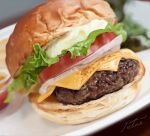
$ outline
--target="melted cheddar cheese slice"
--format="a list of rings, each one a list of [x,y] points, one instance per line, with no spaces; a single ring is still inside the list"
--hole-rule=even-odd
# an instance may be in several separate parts
[[[125,59],[130,58],[140,61],[139,57],[133,52],[131,50],[125,49],[123,49],[119,51],[106,56],[90,64],[85,68],[81,69],[81,70],[74,73],[68,76],[61,80],[56,82],[51,86],[50,86],[48,90],[44,95],[40,95],[38,98],[38,102],[42,102],[44,100],[52,94],[56,87],[61,87],[70,89],[75,90],[80,90],[80,89],[89,79],[96,71],[106,70],[117,71],[118,69],[119,63],[122,57],[127,58]]]
[[[38,101],[39,103],[46,99],[48,97],[52,94],[56,87],[61,87],[70,89],[75,90],[80,90],[80,89],[89,79],[96,71],[107,70],[117,71],[119,63],[121,58],[118,58],[113,60],[106,62],[108,63],[103,64],[103,61],[100,61],[100,60],[93,63],[92,63],[85,68],[83,68],[83,69],[72,74],[68,76],[63,79],[56,82],[51,86],[49,88],[47,92],[43,95],[39,96]]]

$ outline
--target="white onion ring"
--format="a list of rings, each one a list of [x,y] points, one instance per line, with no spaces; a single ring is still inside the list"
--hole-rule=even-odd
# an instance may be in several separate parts
[[[44,83],[41,86],[39,90],[39,93],[42,95],[46,93],[47,91],[49,86],[51,85],[55,82],[60,80],[81,69],[82,68],[86,67],[86,66],[94,60],[100,59],[102,57],[106,55],[119,50],[120,48],[120,46],[122,42],[122,36],[120,36],[122,35],[118,36],[115,38],[110,42],[106,44],[99,49],[94,53],[90,55],[76,64],[71,67],[70,69],[55,77],[48,80]]]

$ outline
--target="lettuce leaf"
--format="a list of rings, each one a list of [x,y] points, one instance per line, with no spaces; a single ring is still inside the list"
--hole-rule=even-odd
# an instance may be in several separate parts
[[[57,63],[61,57],[65,55],[68,51],[69,52],[71,53],[71,57],[72,59],[77,57],[78,56],[86,56],[87,53],[90,47],[95,40],[97,36],[98,36],[106,32],[114,32],[118,35],[122,35],[123,39],[123,41],[125,41],[127,37],[127,33],[126,32],[123,28],[123,24],[120,23],[115,25],[108,24],[105,29],[102,29],[96,30],[90,33],[86,40],[78,42],[71,47],[67,49],[62,51],[60,55],[57,56],[52,58],[48,58],[48,57],[44,51],[39,44],[35,44],[33,45],[34,53],[32,56],[28,57],[26,61],[22,67],[19,74],[17,78],[13,80],[13,82],[8,86],[9,96],[7,100],[6,98],[6,102],[10,102],[8,101],[13,99],[10,99],[10,95],[14,92],[18,90],[24,90],[24,93],[27,95],[29,92],[29,88],[34,84],[38,82],[38,76],[41,71],[45,68],[52,65],[53,64]]]
[[[59,61],[59,56],[52,58],[49,59],[46,54],[42,49],[39,44],[36,44],[33,46],[34,50],[34,55],[31,56],[27,58],[26,62],[25,62],[20,71],[20,72],[19,76],[15,79],[13,81],[9,86],[8,88],[9,94],[6,100],[4,101],[8,103],[11,102],[12,98],[9,96],[14,92],[18,90],[23,90],[26,95],[27,95],[29,91],[28,91],[30,87],[38,81],[38,76],[39,74],[44,68],[49,66]]]
[[[79,42],[74,45],[68,49],[62,51],[62,55],[67,54],[65,53],[70,52],[71,54],[71,58],[76,58],[78,56],[85,56],[87,54],[88,50],[94,41],[95,41],[96,37],[104,33],[109,32],[115,32],[117,36],[118,35],[122,35],[123,41],[124,42],[127,38],[127,34],[125,30],[123,28],[123,24],[121,23],[117,23],[119,24],[112,26],[114,25],[108,24],[105,29],[102,29],[96,30],[90,33],[87,39]]]

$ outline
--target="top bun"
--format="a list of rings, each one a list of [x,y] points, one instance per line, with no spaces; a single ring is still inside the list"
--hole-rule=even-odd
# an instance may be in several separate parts
[[[33,44],[38,43],[40,43],[42,47],[43,46],[47,44],[50,40],[54,39],[68,32],[70,28],[77,26],[83,25],[89,22],[94,19],[103,19],[109,21],[107,22],[115,23],[116,21],[116,17],[113,11],[107,2],[103,0],[49,0],[48,2],[40,5],[29,12],[24,16],[22,18],[17,24],[11,36],[10,37],[6,47],[6,61],[9,71],[12,76],[15,76],[17,71],[20,67],[25,61],[26,58],[32,54],[33,50]]]

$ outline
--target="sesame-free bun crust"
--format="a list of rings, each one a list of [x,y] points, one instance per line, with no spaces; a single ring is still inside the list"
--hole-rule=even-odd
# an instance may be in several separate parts
[[[90,101],[80,105],[64,105],[56,100],[56,98],[52,96],[48,98],[48,99],[41,103],[37,103],[36,99],[36,94],[32,93],[29,97],[30,101],[37,112],[43,117],[53,122],[61,124],[79,124],[89,122],[98,119],[118,110],[122,108],[131,102],[137,95],[140,88],[140,82],[145,73],[145,69],[143,64],[139,58],[132,52],[130,50],[124,49],[126,50],[121,50],[120,53],[114,53],[114,55],[109,55],[101,59],[107,63],[107,60],[109,60],[109,57],[113,57],[114,56],[114,60],[117,56],[116,54],[121,55],[123,55],[120,57],[131,58],[138,60],[139,64],[139,72],[138,74],[132,82],[128,84],[118,91],[110,94],[105,95],[99,99]]]
[[[33,44],[38,43],[40,43],[42,47],[43,46],[47,44],[50,40],[54,39],[68,32],[72,27],[77,26],[83,25],[89,22],[94,19],[104,19],[112,23],[116,22],[116,17],[114,13],[108,3],[103,0],[49,0],[48,2],[41,5],[40,5],[32,10],[24,16],[22,18],[17,24],[7,44],[6,55],[6,61],[9,71],[12,76],[15,76],[16,72],[25,61],[26,58],[32,54],[33,50]]]

